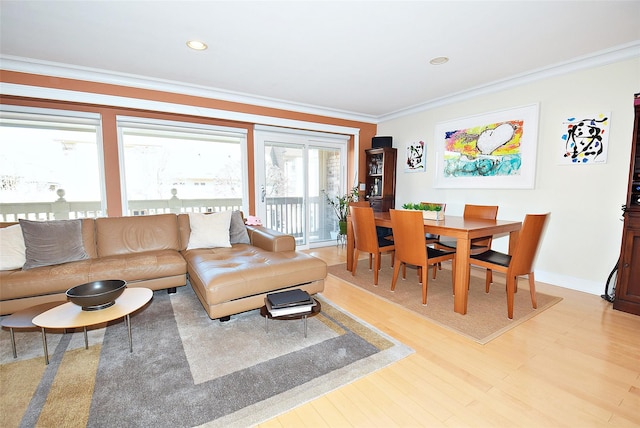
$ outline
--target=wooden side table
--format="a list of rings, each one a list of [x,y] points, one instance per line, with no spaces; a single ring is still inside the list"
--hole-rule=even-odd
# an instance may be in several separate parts
[[[265,328],[268,333],[268,319],[276,319],[287,320],[302,319],[304,324],[304,337],[307,338],[307,318],[310,316],[314,316],[321,312],[321,305],[320,301],[314,298],[315,305],[311,307],[309,311],[294,314],[278,316],[274,316],[268,311],[266,304],[260,308],[260,315],[265,318]]]

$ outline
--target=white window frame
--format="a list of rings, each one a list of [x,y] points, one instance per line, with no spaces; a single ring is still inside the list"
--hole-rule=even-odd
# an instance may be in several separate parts
[[[0,116],[9,118],[36,120],[43,122],[78,124],[96,126],[96,143],[99,180],[99,192],[101,211],[105,216],[107,212],[106,185],[103,142],[102,121],[102,116],[98,113],[85,112],[72,110],[63,110],[0,104]]]
[[[249,200],[249,196],[247,155],[248,151],[247,146],[247,137],[248,131],[244,128],[238,128],[179,121],[155,119],[139,117],[116,115],[116,124],[118,139],[118,153],[120,174],[121,196],[121,200],[123,215],[128,212],[128,200],[126,188],[126,184],[124,150],[122,130],[124,127],[131,128],[176,131],[182,131],[192,133],[201,133],[205,135],[217,134],[223,136],[231,136],[241,139],[240,148],[241,148],[242,188],[242,202],[243,212],[248,212]]]
[[[310,147],[316,148],[321,147],[334,148],[341,151],[340,172],[342,179],[340,187],[346,192],[349,187],[347,173],[348,144],[350,139],[350,135],[330,133],[291,128],[286,128],[264,125],[254,125],[254,156],[255,168],[254,183],[256,191],[254,196],[256,211],[256,215],[260,216],[265,213],[265,205],[261,200],[261,187],[264,183],[265,178],[264,151],[265,140],[279,141],[285,144],[297,144],[304,147],[305,161]],[[334,245],[332,241],[310,242],[307,235],[306,243],[297,244],[300,249],[307,249],[325,246]],[[305,233],[309,231],[310,223],[308,203],[305,207]],[[305,201],[308,197],[308,187],[305,191]]]

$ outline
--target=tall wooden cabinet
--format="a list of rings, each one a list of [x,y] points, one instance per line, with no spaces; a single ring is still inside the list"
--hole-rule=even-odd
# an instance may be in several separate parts
[[[382,147],[365,150],[367,171],[365,183],[366,184],[365,197],[370,203],[374,211],[384,212],[395,207],[396,169],[397,149],[389,147]]]
[[[630,174],[627,200],[625,210],[621,254],[613,307],[624,312],[640,315],[640,94],[636,94],[634,100],[635,115],[630,166]]]

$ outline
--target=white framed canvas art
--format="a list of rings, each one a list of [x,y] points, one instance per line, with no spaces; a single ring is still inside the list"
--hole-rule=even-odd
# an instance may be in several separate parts
[[[436,165],[434,187],[441,188],[534,188],[537,146],[539,103],[525,106],[461,118],[436,124],[434,141],[437,146],[436,153]]]

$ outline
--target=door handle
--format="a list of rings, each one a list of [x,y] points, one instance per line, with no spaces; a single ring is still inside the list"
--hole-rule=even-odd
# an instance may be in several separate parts
[[[266,190],[264,185],[261,185],[261,202],[264,203],[266,198]]]

